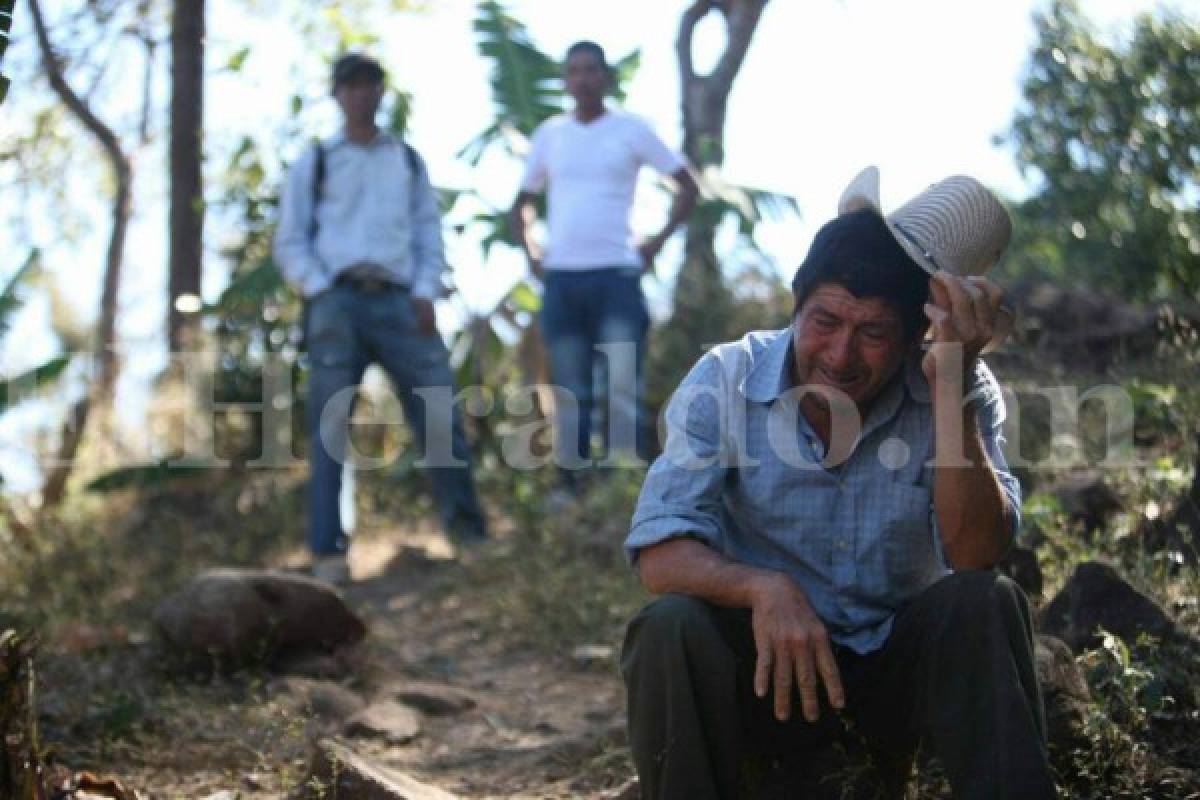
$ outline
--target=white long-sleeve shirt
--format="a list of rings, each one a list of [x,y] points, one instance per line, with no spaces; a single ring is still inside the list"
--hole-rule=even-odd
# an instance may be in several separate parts
[[[316,237],[312,237],[316,147],[308,149],[290,169],[281,199],[279,223],[274,242],[274,256],[285,278],[309,298],[329,288],[342,271],[367,264],[397,284],[409,287],[414,297],[437,298],[445,263],[438,203],[425,169],[419,167],[414,181],[403,141],[383,131],[366,146],[348,140],[344,132],[324,142],[325,171],[316,216]]]

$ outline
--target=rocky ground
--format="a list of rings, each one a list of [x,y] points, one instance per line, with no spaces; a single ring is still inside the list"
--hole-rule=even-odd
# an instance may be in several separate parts
[[[633,471],[594,485],[577,507],[546,509],[546,477],[496,469],[484,457],[480,474],[496,537],[481,548],[458,554],[432,525],[428,494],[406,465],[364,477],[359,494],[361,532],[351,553],[355,581],[339,595],[301,579],[302,475],[232,472],[78,498],[62,512],[2,539],[0,626],[37,630],[33,705],[49,783],[61,798],[252,800],[271,798],[637,798],[625,740],[623,694],[616,663],[623,623],[646,598],[622,562],[620,548],[639,484]],[[1200,498],[1196,335],[1165,351],[1162,314],[1132,315],[1045,291],[1024,299],[1025,346],[997,354],[992,363],[1021,404],[1022,453],[1034,464],[1019,471],[1025,489],[1024,544],[1005,567],[1026,588],[1039,612],[1039,667],[1046,689],[1053,761],[1066,797],[1192,798],[1200,796],[1200,571],[1197,567]],[[1135,460],[1106,469],[1066,470],[1043,461],[1062,443],[1036,399],[1047,385],[1120,386],[1133,403]],[[203,621],[205,604],[243,603],[214,617],[229,624],[183,625],[164,637],[163,607],[212,567],[252,570],[221,589],[173,603],[179,618]],[[0,660],[0,727],[21,721],[10,713],[27,683],[11,679],[27,662]],[[1084,406],[1073,446],[1092,453],[1106,440],[1108,419]],[[922,763],[914,783],[916,797],[947,796],[935,766]],[[1097,315],[1118,333],[1082,347],[1071,331],[1099,329]],[[850,785],[844,774],[824,787],[836,798]],[[1101,362],[1071,370],[1083,350]]]

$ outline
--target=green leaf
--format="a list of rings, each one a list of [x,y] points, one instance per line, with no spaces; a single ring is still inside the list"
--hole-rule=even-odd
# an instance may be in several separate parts
[[[250,47],[247,46],[240,49],[231,55],[226,64],[225,70],[232,72],[240,73],[250,53]]]
[[[35,248],[30,253],[22,265],[0,293],[0,337],[9,331],[11,324],[11,317],[21,305],[20,290],[32,280],[38,273],[40,261],[40,252]]]
[[[779,221],[802,216],[796,198],[786,194],[732,184],[725,181],[716,166],[711,166],[703,173],[703,186],[708,199],[703,205],[715,207],[720,218],[732,213],[738,223],[739,231],[743,236],[752,237],[757,226],[764,218]]]
[[[539,295],[530,285],[527,281],[521,281],[514,286],[506,299],[518,310],[530,313],[538,313],[541,308],[541,299]]]
[[[265,300],[285,288],[285,282],[273,260],[269,257],[262,259],[256,266],[234,279],[223,291],[215,304],[205,308],[205,313],[222,315],[246,306],[260,308]]]
[[[7,377],[0,381],[0,413],[2,413],[37,391],[58,380],[70,362],[70,356],[64,355],[52,359],[32,369],[11,378]]]
[[[131,488],[146,488],[193,477],[212,468],[205,466],[172,465],[168,459],[157,462],[121,468],[105,473],[88,483],[85,487],[87,491],[101,493]]]
[[[526,135],[530,135],[541,122],[563,110],[564,92],[561,85],[561,68],[557,61],[536,47],[523,23],[509,14],[504,5],[496,0],[480,0],[473,28],[479,37],[477,44],[480,54],[492,64],[490,79],[494,103],[499,117]]]
[[[632,80],[641,65],[641,53],[639,48],[635,50],[613,63],[613,70],[615,74],[613,94],[618,101],[623,102],[626,98],[626,87]]]

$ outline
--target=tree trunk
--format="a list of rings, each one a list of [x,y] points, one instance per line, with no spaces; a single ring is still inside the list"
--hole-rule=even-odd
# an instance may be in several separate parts
[[[702,188],[705,174],[720,168],[724,159],[724,131],[728,99],[735,78],[741,67],[767,0],[695,0],[683,13],[676,43],[676,52],[680,73],[684,132],[683,151],[693,166],[699,171]],[[685,257],[674,291],[672,318],[657,349],[661,368],[647,372],[658,385],[650,387],[650,395],[666,397],[687,369],[706,348],[732,336],[733,300],[715,252],[714,237],[722,215],[720,205],[702,200],[687,224]],[[726,24],[726,46],[714,70],[709,75],[696,75],[692,57],[693,34],[700,20],[713,11],[721,14]]]
[[[177,306],[179,298],[185,295],[200,297],[202,268],[202,235],[204,215],[202,175],[205,0],[176,0],[172,19],[171,38],[172,60],[171,64],[172,90],[170,117],[170,183],[168,317],[168,344],[172,353],[188,344],[199,320],[194,312],[181,311]]]
[[[116,188],[111,211],[111,229],[105,264],[96,339],[95,373],[88,391],[69,412],[63,429],[57,460],[51,467],[42,491],[43,507],[55,506],[61,499],[90,413],[97,408],[106,408],[110,405],[117,375],[116,330],[117,302],[127,229],[131,212],[133,168],[116,135],[69,86],[50,42],[39,0],[28,0],[44,69],[52,88],[66,107],[98,141],[112,169]]]
[[[28,642],[10,631],[0,631],[0,797],[22,800],[44,800],[48,797],[41,759],[33,700],[33,662],[32,649]]]

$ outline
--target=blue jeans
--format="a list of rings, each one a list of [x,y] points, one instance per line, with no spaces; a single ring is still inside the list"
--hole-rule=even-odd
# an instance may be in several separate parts
[[[462,539],[483,538],[485,525],[474,488],[468,448],[457,409],[450,400],[455,390],[442,337],[419,332],[410,294],[403,287],[368,291],[349,285],[338,285],[308,301],[307,337],[311,369],[307,414],[310,435],[309,546],[316,556],[344,552],[348,543],[339,513],[338,501],[348,441],[348,421],[357,388],[369,363],[377,363],[386,371],[402,404],[406,420],[428,465],[444,530]]]
[[[607,455],[647,455],[647,438],[640,406],[643,362],[649,318],[640,285],[641,267],[623,267],[582,270],[546,270],[541,325],[550,360],[551,375],[556,387],[556,464],[568,470],[590,464],[591,417],[595,405],[594,370],[603,355],[607,374],[607,428],[603,434]]]

